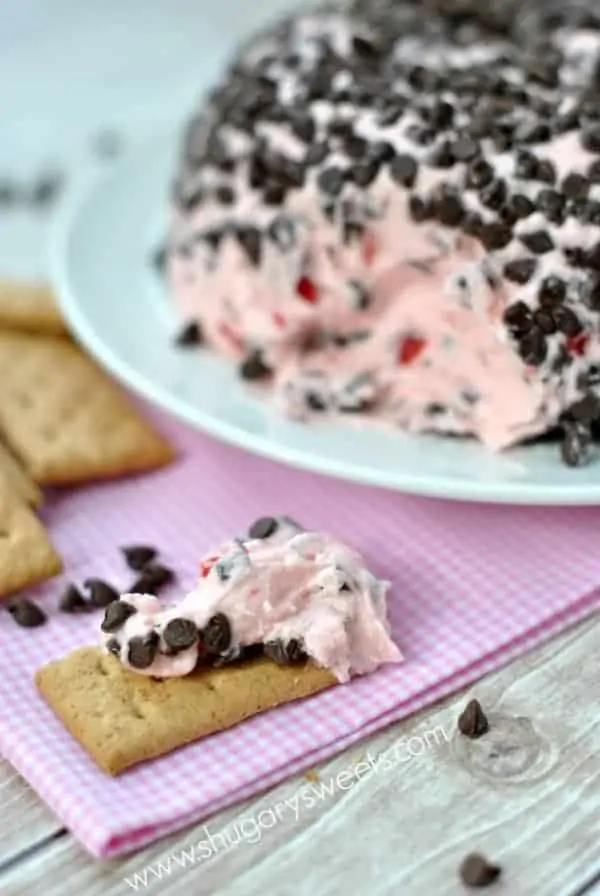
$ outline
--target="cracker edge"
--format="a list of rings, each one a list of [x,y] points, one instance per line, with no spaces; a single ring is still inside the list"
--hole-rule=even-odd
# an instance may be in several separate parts
[[[37,688],[56,715],[102,771],[114,777],[141,762],[164,755],[184,745],[233,727],[244,720],[274,708],[315,694],[340,683],[329,670],[310,665],[304,667],[280,666],[263,658],[238,665],[200,671],[184,677],[157,681],[124,668],[118,660],[97,647],[83,647],[38,669],[34,677]]]
[[[35,510],[39,509],[43,502],[43,492],[31,477],[20,461],[4,443],[0,440],[0,476],[14,495]]]
[[[0,325],[12,329],[39,335],[69,335],[69,330],[63,318],[51,287],[45,284],[0,277]]]
[[[9,530],[17,533],[16,544],[9,546],[1,545],[0,550],[0,601],[24,589],[48,580],[61,573],[64,568],[63,560],[56,550],[45,527],[32,509],[12,492],[8,491],[2,498],[0,505],[0,513],[6,513]],[[10,562],[9,550],[20,554],[25,551],[35,555],[35,564],[20,555],[18,565]],[[15,575],[15,570],[28,570],[26,575]],[[3,521],[0,515],[0,526]],[[6,567],[3,573],[3,563]]]

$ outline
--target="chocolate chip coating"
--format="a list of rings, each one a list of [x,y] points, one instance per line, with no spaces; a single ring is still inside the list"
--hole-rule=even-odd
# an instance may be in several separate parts
[[[119,630],[129,618],[137,612],[135,607],[123,600],[119,600],[112,603],[107,607],[103,621],[101,624],[101,630],[106,633],[113,633]]]
[[[163,638],[171,654],[176,653],[191,648],[198,642],[200,635],[197,627],[193,621],[182,617],[178,617],[169,621],[169,622],[162,632]]]

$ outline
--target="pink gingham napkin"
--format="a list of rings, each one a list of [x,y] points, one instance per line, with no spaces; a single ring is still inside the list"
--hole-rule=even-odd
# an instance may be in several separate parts
[[[100,617],[71,617],[56,611],[62,581],[47,584],[34,593],[51,616],[47,626],[33,630],[20,630],[7,613],[0,613],[0,750],[93,855],[107,857],[129,852],[300,771],[486,673],[600,606],[600,553],[598,545],[600,510],[496,507],[434,501],[358,487],[290,470],[224,446],[172,422],[161,421],[182,449],[183,459],[168,470],[131,480],[58,494],[49,501],[45,514],[57,546],[65,556],[69,579],[81,583],[87,576],[100,575],[124,589],[132,582],[117,548],[131,542],[148,542],[161,547],[165,561],[177,570],[180,590],[193,585],[199,556],[225,536],[243,532],[256,516],[285,512],[308,526],[332,531],[362,551],[375,572],[393,582],[389,607],[394,634],[405,655],[405,663],[246,722],[235,728],[111,779],[98,770],[37,695],[31,679],[36,668],[82,644],[96,641]]]

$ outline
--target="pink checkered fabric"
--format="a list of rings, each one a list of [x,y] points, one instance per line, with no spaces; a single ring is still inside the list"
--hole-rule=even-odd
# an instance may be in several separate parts
[[[35,594],[50,615],[49,625],[35,630],[20,630],[6,612],[0,615],[0,749],[90,852],[105,857],[129,852],[300,771],[486,673],[600,607],[600,552],[597,545],[599,509],[512,508],[439,502],[353,486],[293,471],[220,445],[169,421],[165,426],[181,446],[183,459],[167,471],[128,481],[61,494],[50,500],[45,513],[57,545],[66,558],[69,579],[79,581],[96,574],[124,589],[132,582],[117,547],[132,542],[155,543],[180,575],[179,588],[192,586],[199,556],[225,536],[243,532],[254,517],[285,512],[311,527],[332,531],[362,551],[377,574],[393,581],[389,616],[407,661],[294,705],[286,706],[112,779],[102,774],[63,728],[33,688],[32,677],[36,667],[98,637],[99,617],[70,617],[56,611],[61,581],[39,588]]]

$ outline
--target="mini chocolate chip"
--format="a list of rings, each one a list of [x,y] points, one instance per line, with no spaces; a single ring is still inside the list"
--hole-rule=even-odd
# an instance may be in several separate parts
[[[542,212],[551,222],[559,224],[564,222],[565,216],[565,205],[566,207],[565,197],[557,191],[550,188],[544,188],[538,194],[536,198],[536,203],[538,210]]]
[[[432,218],[434,213],[433,206],[428,201],[414,195],[409,198],[409,212],[412,219],[417,223],[421,223]]]
[[[501,867],[490,863],[486,858],[479,854],[474,853],[467,856],[462,862],[459,870],[461,879],[466,886],[472,888],[481,888],[486,887],[495,882],[501,874]]]
[[[235,192],[229,185],[219,185],[215,191],[215,197],[220,204],[227,205],[232,205],[235,201]]]
[[[477,739],[485,734],[489,731],[489,725],[488,720],[480,704],[476,699],[471,699],[459,717],[457,723],[459,731],[466,737],[473,739]]]
[[[546,358],[548,349],[545,335],[538,327],[532,326],[525,334],[521,336],[519,343],[519,353],[523,361],[526,365],[537,366],[541,365]]]
[[[497,210],[504,204],[507,198],[507,190],[506,183],[500,178],[494,178],[490,183],[481,190],[480,197],[482,204],[490,209]]]
[[[580,138],[583,147],[587,150],[594,153],[600,153],[600,124],[592,124],[584,125],[581,131]]]
[[[360,160],[365,154],[368,147],[368,142],[363,138],[357,135],[353,134],[345,141],[344,149],[347,155],[354,160]]]
[[[393,145],[387,141],[376,141],[370,145],[368,153],[368,158],[383,163],[390,162],[395,157],[396,153]]]
[[[268,183],[265,187],[263,193],[263,200],[266,205],[271,206],[278,206],[282,204],[285,198],[286,193],[285,189],[281,184],[275,183]]]
[[[588,424],[592,423],[600,417],[600,399],[591,392],[573,404],[569,409],[570,415],[577,421]]]
[[[390,174],[393,180],[397,183],[408,188],[413,187],[417,177],[418,171],[418,165],[414,158],[408,154],[400,154],[393,159],[390,166]]]
[[[239,367],[239,374],[241,378],[249,381],[264,380],[272,374],[272,370],[264,363],[260,350],[256,350],[246,357]]]
[[[47,620],[46,614],[31,600],[24,598],[15,598],[8,602],[7,609],[17,624],[22,627],[29,628],[38,627],[44,624]]]
[[[137,571],[142,571],[145,566],[156,558],[158,552],[156,548],[144,545],[125,546],[121,549],[126,562],[130,569]]]
[[[550,184],[554,184],[557,178],[556,169],[552,162],[548,160],[540,160],[537,165],[534,178],[536,180]]]
[[[574,312],[569,308],[564,306],[560,306],[553,309],[552,314],[554,320],[559,331],[563,333],[570,338],[577,336],[583,329],[582,325]]]
[[[120,658],[121,648],[120,642],[116,638],[112,638],[107,641],[105,646],[108,652],[116,658]]]
[[[562,279],[555,275],[550,275],[542,279],[539,289],[539,298],[542,305],[554,305],[560,303],[565,299],[567,290],[566,284]]]
[[[302,641],[298,639],[292,639],[286,643],[279,639],[264,643],[264,655],[279,665],[293,665],[306,662],[307,655],[303,647]]]
[[[506,247],[513,240],[513,233],[510,227],[500,222],[490,222],[483,224],[479,238],[488,251],[496,251]]]
[[[102,580],[95,578],[89,578],[84,583],[84,587],[90,591],[90,601],[91,605],[97,608],[105,608],[115,601],[119,600],[120,594],[108,584]]]
[[[466,177],[466,186],[475,189],[480,189],[492,181],[494,174],[494,170],[490,164],[483,159],[477,159],[469,165]]]
[[[313,143],[308,149],[304,161],[305,165],[310,167],[321,164],[328,156],[330,152],[329,145],[325,142],[320,143]]]
[[[254,522],[249,529],[248,536],[252,539],[266,539],[276,531],[279,525],[276,517],[261,517]]]
[[[456,161],[461,162],[468,162],[474,159],[479,154],[480,148],[479,144],[467,136],[460,136],[452,144],[452,153]]]
[[[154,583],[159,588],[171,583],[175,578],[173,571],[169,568],[161,564],[153,563],[149,563],[143,567],[143,576]]]
[[[317,183],[320,190],[328,195],[336,197],[340,195],[346,181],[346,175],[344,171],[339,168],[331,166],[320,172],[317,178]]]
[[[475,237],[479,237],[483,226],[483,218],[476,212],[471,211],[466,213],[462,223],[462,228],[465,234]]]
[[[518,300],[506,308],[503,316],[503,320],[506,326],[515,334],[522,334],[528,331],[532,324],[532,314],[531,310],[524,301]]]
[[[598,243],[589,249],[585,250],[585,266],[600,272],[600,243]]]
[[[435,200],[434,207],[434,213],[442,224],[449,227],[456,227],[460,225],[464,218],[465,210],[461,200],[455,195],[451,193],[445,193]]]
[[[299,115],[292,118],[291,126],[293,133],[302,141],[310,144],[314,140],[316,128],[314,122],[310,116]]]
[[[226,615],[222,613],[218,613],[210,619],[208,623],[203,630],[201,636],[203,645],[208,652],[214,654],[222,654],[227,652],[230,647],[232,638],[231,626]]]
[[[528,150],[519,149],[516,154],[514,170],[515,177],[529,180],[535,178],[538,166],[538,159],[533,153]]]
[[[70,583],[64,590],[59,600],[59,609],[64,612],[69,613],[74,613],[85,612],[90,609],[90,605],[85,599],[80,591],[74,584]]]
[[[535,311],[533,321],[536,326],[546,335],[553,335],[557,330],[557,326],[550,310],[539,309]]]
[[[260,265],[262,244],[261,234],[257,227],[246,226],[248,227],[238,227],[235,231],[235,236],[252,264],[256,266]]]
[[[428,164],[432,167],[446,169],[450,168],[454,165],[455,161],[452,151],[451,145],[448,140],[443,141],[432,150],[427,159]]]
[[[505,277],[513,282],[523,285],[527,283],[534,274],[537,266],[537,261],[533,258],[520,258],[507,263],[504,267],[503,272]]]
[[[283,252],[294,247],[296,239],[295,235],[296,233],[294,225],[290,219],[284,215],[277,215],[270,224],[268,230],[268,236]]]
[[[192,647],[198,642],[200,635],[197,627],[193,621],[182,617],[177,617],[169,621],[162,633],[163,638],[169,650],[170,654],[174,654]]]
[[[589,458],[589,450],[591,439],[589,429],[580,425],[565,425],[564,436],[561,446],[561,457],[566,465],[573,468],[583,466]]]
[[[137,612],[135,607],[123,600],[119,600],[112,603],[107,607],[103,621],[101,624],[101,630],[106,633],[113,633],[120,629],[129,618]]]
[[[532,201],[526,196],[522,194],[514,194],[508,201],[507,203],[517,216],[518,219],[524,219],[530,216],[535,211],[535,207]]]
[[[554,243],[548,232],[543,230],[539,230],[519,235],[520,240],[529,250],[535,254],[544,254],[550,251],[554,248]]]
[[[590,187],[590,182],[585,176],[575,173],[571,173],[564,178],[560,186],[562,191],[568,199],[582,198],[586,198]]]
[[[379,174],[380,168],[380,162],[375,159],[361,161],[355,164],[350,171],[350,176],[353,182],[360,188],[365,189],[373,183]]]
[[[184,326],[175,338],[176,345],[180,347],[192,347],[201,345],[203,342],[203,336],[201,326],[198,321],[191,321]]]
[[[159,636],[154,630],[143,636],[137,636],[131,639],[128,643],[128,647],[127,660],[130,666],[136,669],[147,669],[153,662],[156,655],[159,643]]]
[[[595,159],[590,165],[587,172],[587,175],[592,184],[596,184],[600,183],[600,159]]]

